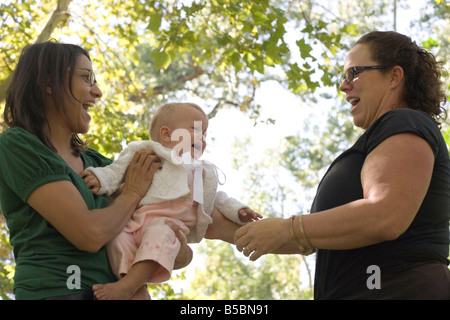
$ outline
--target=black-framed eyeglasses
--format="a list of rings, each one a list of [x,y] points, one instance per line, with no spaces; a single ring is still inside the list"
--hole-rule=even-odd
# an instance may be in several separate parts
[[[77,70],[84,71],[82,72],[87,72],[89,82],[91,86],[95,85],[97,83],[96,79],[95,74],[92,70],[80,68],[76,69]]]
[[[348,84],[349,83],[355,78],[355,76],[364,71],[368,70],[379,69],[383,69],[391,67],[392,66],[356,66],[350,68],[343,74],[341,78],[341,82],[345,80]]]

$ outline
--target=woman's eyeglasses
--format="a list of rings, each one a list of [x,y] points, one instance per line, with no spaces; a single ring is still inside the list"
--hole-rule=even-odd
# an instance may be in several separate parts
[[[75,69],[77,70],[84,71],[82,72],[87,72],[88,79],[91,86],[92,86],[97,83],[95,75],[93,71],[92,70],[79,68],[80,69]]]
[[[350,68],[342,75],[341,80],[341,84],[344,80],[348,83],[350,83],[355,77],[355,76],[364,71],[368,70],[379,69],[383,69],[391,67],[389,66],[356,66]]]

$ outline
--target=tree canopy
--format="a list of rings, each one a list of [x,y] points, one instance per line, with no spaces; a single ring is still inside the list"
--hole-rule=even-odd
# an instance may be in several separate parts
[[[123,145],[133,140],[148,139],[148,125],[155,109],[165,102],[176,100],[193,100],[200,103],[211,118],[215,118],[220,110],[234,108],[250,117],[256,123],[273,123],[273,119],[261,118],[261,107],[254,97],[263,82],[275,81],[302,100],[304,104],[317,104],[322,99],[328,99],[333,107],[326,121],[314,126],[313,121],[305,124],[309,136],[290,136],[283,140],[279,157],[251,164],[245,160],[245,152],[241,153],[240,163],[246,163],[254,207],[282,217],[285,198],[295,192],[283,185],[271,182],[264,185],[265,170],[285,170],[303,189],[313,188],[331,159],[348,145],[355,135],[354,127],[342,113],[342,104],[336,89],[345,53],[360,34],[375,29],[394,29],[398,23],[397,8],[410,6],[413,1],[403,0],[340,0],[336,1],[242,0],[169,0],[162,1],[136,0],[55,0],[51,1],[5,0],[0,7],[0,113],[3,109],[6,90],[21,51],[26,45],[51,39],[82,45],[90,53],[103,96],[91,113],[93,117],[89,134],[85,135],[91,147],[110,157],[121,151]],[[270,257],[255,266],[242,261],[228,245],[207,242],[200,246],[199,254],[206,257],[207,269],[198,271],[192,288],[183,293],[174,293],[167,284],[153,289],[163,298],[195,298],[194,291],[202,291],[202,298],[268,299],[311,298],[311,278],[306,286],[298,286],[300,265],[310,271],[308,262],[298,257]],[[417,38],[444,61],[450,61],[449,31],[450,3],[442,0],[424,0],[421,20],[413,21]],[[2,218],[0,238],[0,296],[4,299],[11,298],[14,264],[5,224]],[[234,279],[235,283],[225,283],[224,278]],[[447,140],[450,131],[443,127]],[[201,272],[209,274],[202,278]]]

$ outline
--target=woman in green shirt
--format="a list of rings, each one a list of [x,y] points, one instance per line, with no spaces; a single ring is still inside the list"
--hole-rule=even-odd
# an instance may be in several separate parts
[[[0,205],[7,222],[16,262],[14,289],[16,299],[93,299],[91,288],[94,283],[107,283],[115,280],[108,263],[104,245],[121,231],[131,216],[145,191],[149,188],[155,172],[160,166],[157,157],[149,152],[139,152],[129,166],[122,191],[110,203],[106,197],[93,195],[80,175],[86,166],[107,166],[111,161],[92,149],[87,148],[77,134],[87,133],[91,118],[88,111],[102,95],[95,78],[90,57],[86,51],[78,46],[50,41],[29,46],[24,49],[7,92],[4,119],[9,129],[0,135]],[[185,245],[178,258],[178,267],[183,267],[190,262],[192,251]]]

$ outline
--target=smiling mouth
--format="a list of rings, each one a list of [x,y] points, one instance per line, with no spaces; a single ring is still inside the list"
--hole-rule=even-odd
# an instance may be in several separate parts
[[[82,105],[83,109],[84,108],[87,112],[90,107],[94,107],[95,104],[91,102],[84,102]]]
[[[353,107],[357,105],[359,103],[360,99],[358,98],[352,98],[348,100],[348,101]]]
[[[348,102],[352,105],[352,108],[350,112],[353,113],[353,112],[357,106],[359,104],[360,100],[359,98],[351,98],[347,100],[349,101]]]

